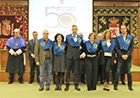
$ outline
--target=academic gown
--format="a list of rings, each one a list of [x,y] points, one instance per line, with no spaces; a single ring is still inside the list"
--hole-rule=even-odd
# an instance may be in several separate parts
[[[24,50],[26,47],[25,41],[20,37],[17,38],[13,37],[11,38],[7,41],[6,45],[8,49],[8,50],[13,49],[14,53],[15,52],[20,49],[21,49],[22,53],[16,56],[12,55],[9,53],[7,62],[6,71],[6,72],[11,73],[24,73],[24,63],[23,54]]]
[[[105,65],[105,56],[104,56],[104,53],[105,51],[103,49],[101,42],[99,43],[99,50],[100,50],[100,58],[99,58],[100,65]],[[117,59],[115,58],[115,49],[112,51],[112,57],[111,58],[113,59],[111,60],[111,66],[113,66],[114,65],[114,60]],[[115,47],[114,47],[115,48]]]

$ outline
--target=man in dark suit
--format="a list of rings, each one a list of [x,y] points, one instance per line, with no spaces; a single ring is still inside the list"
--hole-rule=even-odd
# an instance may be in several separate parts
[[[118,87],[119,78],[119,74],[124,73],[126,73],[128,78],[128,89],[131,91],[133,91],[132,85],[132,81],[131,68],[131,55],[133,51],[134,46],[133,48],[134,43],[133,40],[133,36],[127,34],[127,29],[125,25],[121,25],[121,33],[123,34],[118,35],[116,39],[116,44],[115,49],[118,55],[117,57],[118,63],[117,69],[115,82],[114,85],[114,90],[118,90],[117,86]]]
[[[80,88],[78,86],[78,75],[79,77],[78,73],[79,73],[78,69],[80,57],[80,51],[79,47],[83,44],[83,39],[81,35],[80,37],[77,33],[78,29],[76,25],[73,25],[72,28],[72,34],[67,35],[66,38],[66,45],[67,43],[66,47],[66,51],[67,65],[66,80],[66,86],[65,91],[68,91],[69,89],[69,84],[70,86],[69,80],[70,82],[70,76],[71,68],[73,68],[74,78],[74,85],[76,90],[79,91],[80,91]]]
[[[38,34],[35,30],[32,35],[33,35],[33,39],[29,40],[28,43],[27,49],[29,56],[28,54],[28,58],[30,62],[30,79],[29,84],[33,83],[34,77],[34,70],[36,67],[36,71],[37,81],[39,84],[39,66],[36,65],[35,60],[34,49],[35,45],[38,35]]]

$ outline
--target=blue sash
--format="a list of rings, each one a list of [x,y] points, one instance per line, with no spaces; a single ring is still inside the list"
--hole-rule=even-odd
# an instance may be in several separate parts
[[[48,38],[47,45],[45,42],[43,38],[39,39],[38,40],[38,41],[43,49],[43,50],[47,50],[51,48],[51,43],[53,42],[49,39]]]
[[[56,42],[54,42],[53,45],[53,50],[54,54],[58,55],[62,55],[63,52],[66,46],[66,43],[62,42],[60,46],[61,47],[58,47],[58,43]]]
[[[94,41],[94,43],[92,45],[90,41],[86,41],[86,43],[85,41],[86,47],[88,51],[88,52],[92,53],[96,53],[99,43],[99,41]]]
[[[111,45],[108,47],[106,43],[106,39],[104,38],[105,39],[101,39],[102,49],[103,47],[104,52],[112,52],[114,50],[115,44],[115,40],[113,38],[111,41]]]
[[[6,42],[5,46],[8,46],[13,49],[18,49],[24,47],[26,47],[26,44],[23,38],[20,37],[16,38],[14,36],[12,37]]]
[[[74,46],[79,47],[82,41],[83,37],[79,35],[77,37],[77,41],[75,42],[72,37],[72,34],[70,34],[65,37],[67,38],[69,43],[70,43],[71,46]]]
[[[126,36],[126,40],[124,41],[122,34],[121,34],[117,36],[120,47],[121,51],[123,49],[127,51],[129,47],[131,41],[133,37],[134,36],[128,35]]]

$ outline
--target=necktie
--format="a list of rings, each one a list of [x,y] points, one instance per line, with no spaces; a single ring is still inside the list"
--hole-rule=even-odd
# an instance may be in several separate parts
[[[35,46],[36,40],[34,40],[33,47]]]

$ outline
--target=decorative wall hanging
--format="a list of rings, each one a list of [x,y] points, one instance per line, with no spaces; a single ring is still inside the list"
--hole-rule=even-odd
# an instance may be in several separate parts
[[[14,30],[15,28],[19,28],[20,30],[20,35],[25,41],[27,45],[28,39],[28,6],[10,6],[12,5],[5,6],[1,5],[3,6],[0,6],[0,48],[4,48],[5,44],[10,37],[14,35],[13,29]]]
[[[129,7],[128,6],[126,7],[107,7],[103,6],[105,7],[94,6],[94,10],[93,25],[93,32],[98,33],[103,33],[105,29],[110,29],[111,33],[112,33],[112,37],[116,37],[119,33],[120,35],[120,26],[123,24],[125,24],[127,28],[127,33],[131,35],[133,35],[134,39],[134,47],[137,48],[138,48],[138,7],[131,7],[133,6]]]

